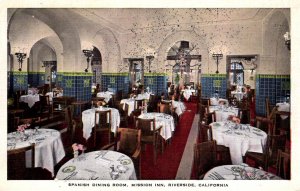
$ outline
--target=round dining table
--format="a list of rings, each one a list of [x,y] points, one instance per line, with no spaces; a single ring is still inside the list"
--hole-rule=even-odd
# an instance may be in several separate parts
[[[92,129],[94,128],[95,124],[95,112],[96,110],[101,111],[111,110],[111,118],[112,116],[111,123],[112,121],[111,128],[111,132],[116,133],[118,128],[120,124],[120,115],[118,110],[114,108],[105,107],[102,107],[98,108],[94,108],[86,110],[82,112],[83,131],[83,137],[87,140],[91,135]]]
[[[234,107],[227,107],[223,105],[219,105],[217,106],[209,106],[209,111],[210,113],[215,112],[216,118],[216,122],[226,121],[230,115],[237,116],[238,116],[239,109]]]
[[[281,180],[281,178],[271,173],[264,171],[264,170],[251,167],[246,164],[243,163],[239,165],[224,165],[215,167],[207,172],[204,177],[203,179],[206,180]]]
[[[54,167],[65,155],[63,144],[61,139],[61,135],[59,131],[51,129],[40,129],[36,130],[30,129],[26,129],[24,133],[14,132],[7,134],[7,150],[17,149],[28,146],[32,143],[35,143],[35,167],[41,167],[46,169],[50,171],[54,176]],[[26,151],[26,166],[29,167],[31,166],[31,151]]]
[[[150,112],[149,113],[145,113],[141,114],[138,118],[145,119],[153,119],[154,117],[156,124],[156,128],[162,126],[162,128],[160,132],[160,135],[166,140],[167,140],[172,137],[172,133],[175,129],[174,118],[170,115],[164,113]]]
[[[243,162],[242,158],[245,154],[248,151],[260,153],[263,153],[263,148],[265,147],[267,139],[267,134],[263,131],[257,128],[253,127],[248,124],[247,125],[243,124],[237,124],[230,121],[224,122],[215,122],[210,124],[212,128],[213,139],[217,142],[218,145],[223,145],[230,148],[230,153],[232,164],[239,164]]]
[[[114,151],[106,150],[101,150],[97,151],[84,153],[75,158],[71,159],[62,166],[59,170],[56,176],[56,179],[61,180],[135,180],[137,179],[135,170],[133,162],[127,155]]]

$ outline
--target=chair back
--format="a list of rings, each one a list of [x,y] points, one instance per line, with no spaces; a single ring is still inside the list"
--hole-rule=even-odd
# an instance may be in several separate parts
[[[278,150],[278,154],[276,168],[276,175],[279,176],[284,179],[290,179],[290,153],[284,152],[282,150]]]
[[[257,116],[256,119],[256,127],[270,135],[275,133],[273,133],[274,131],[274,121],[265,117]]]
[[[111,110],[107,110],[101,111],[97,110],[96,112],[95,110],[95,122],[96,130],[98,130],[98,128],[109,128],[109,129],[111,128],[111,124],[112,118]]]
[[[206,124],[210,124],[211,123],[216,122],[216,116],[215,112],[211,112],[213,113],[207,113],[206,116]]]
[[[204,142],[211,141],[213,137],[212,134],[212,129],[210,125],[202,124],[202,122],[200,122],[198,130],[198,142],[201,143],[199,142]]]
[[[144,105],[144,100],[135,100],[134,103],[134,110],[140,110],[140,107]]]
[[[216,163],[216,141],[206,141],[208,142],[196,143],[194,146],[194,166],[196,170],[196,174],[198,178],[202,179],[206,172],[215,167]]]
[[[49,95],[40,95],[40,103],[42,107],[45,106],[50,106],[50,100]]]
[[[265,103],[266,117],[269,118],[270,118],[271,110],[270,101],[268,97],[265,98]]]
[[[169,114],[172,115],[172,107],[171,103],[164,102],[160,102],[162,103],[159,103],[158,107],[158,111],[161,113]]]
[[[7,152],[7,178],[10,180],[18,180],[25,179],[26,173],[26,151],[31,151],[31,168],[33,169],[35,166],[35,143],[32,143],[31,145],[17,149],[9,150]]]
[[[200,121],[202,121],[206,120],[206,116],[208,112],[208,107],[209,106],[200,104],[200,110],[199,108],[200,112]]]
[[[136,125],[137,129],[140,129],[142,133],[143,138],[145,136],[152,136],[154,134],[156,127],[155,119],[145,119],[137,118]]]
[[[200,102],[202,106],[203,105],[208,106],[210,105],[210,99],[208,98],[201,98]]]
[[[132,156],[135,152],[137,149],[141,147],[141,130],[136,129],[124,128],[119,128],[120,136],[119,146],[118,151],[123,153],[129,156]]]
[[[234,106],[238,106],[239,103],[238,102],[236,97],[229,97],[228,99],[229,105]]]
[[[239,116],[241,120],[241,123],[244,124],[250,124],[250,110],[245,108],[241,109],[239,109]]]
[[[267,142],[264,153],[265,161],[265,169],[269,168],[268,167],[276,164],[277,156],[278,156],[278,152],[279,150],[283,150],[285,149],[286,141],[286,135],[284,134],[280,134],[282,135],[268,135]]]

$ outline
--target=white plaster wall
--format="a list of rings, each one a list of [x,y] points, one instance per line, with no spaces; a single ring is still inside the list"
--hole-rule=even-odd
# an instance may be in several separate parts
[[[43,61],[57,61],[56,55],[54,51],[50,47],[43,43],[41,42],[39,42],[35,44],[31,50],[30,58],[30,62],[28,68],[29,70],[27,71],[32,71],[45,72],[45,68],[41,66],[43,66]]]
[[[257,21],[258,22],[253,22],[221,23],[206,25],[196,25],[192,28],[188,25],[180,25],[180,27],[171,28],[162,26],[163,27],[150,28],[139,30],[134,33],[121,36],[119,41],[120,43],[123,58],[134,57],[146,57],[149,49],[155,49],[155,57],[152,70],[156,70],[158,72],[165,72],[165,64],[167,64],[166,57],[169,50],[177,41],[186,40],[196,45],[196,47],[192,54],[202,54],[202,73],[214,73],[216,70],[216,64],[211,55],[214,53],[223,53],[224,57],[220,62],[219,69],[220,73],[226,73],[226,55],[261,54],[261,44],[262,40],[261,27],[261,22]]]
[[[258,73],[263,74],[290,74],[290,52],[285,45],[283,36],[285,32],[290,31],[289,23],[290,23],[289,13],[289,9],[276,9],[271,12],[263,21],[263,28],[262,32],[263,36],[263,42],[262,46],[263,46],[260,65],[257,70]]]

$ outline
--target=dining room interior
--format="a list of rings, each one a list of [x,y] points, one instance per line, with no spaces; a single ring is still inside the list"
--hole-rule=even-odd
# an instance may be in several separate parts
[[[293,176],[291,168],[292,133],[291,111],[291,8],[7,8],[7,137],[7,180],[189,180],[291,180]]]

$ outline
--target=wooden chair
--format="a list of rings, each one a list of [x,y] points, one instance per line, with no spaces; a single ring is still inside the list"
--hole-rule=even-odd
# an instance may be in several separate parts
[[[257,116],[256,119],[256,127],[261,130],[271,135],[274,134],[274,121],[265,117]]]
[[[266,146],[265,147],[263,153],[251,152],[246,152],[245,157],[243,158],[247,159],[245,160],[250,159],[255,162],[255,167],[261,167],[265,169],[266,170],[271,166],[276,164],[278,150],[283,150],[285,149],[286,135],[282,134],[284,135],[268,135],[267,140]]]
[[[200,112],[199,110],[200,117],[200,121],[206,121],[206,117],[208,112],[208,106],[206,105],[202,105],[201,103],[200,108]]]
[[[212,130],[210,125],[206,125],[204,122],[203,124],[200,120],[198,128],[198,143],[203,142],[211,141],[212,139]]]
[[[103,150],[109,149],[113,146],[116,146],[113,148],[117,148],[115,150],[119,152],[123,153],[130,157],[133,161],[137,175],[138,179],[141,179],[141,130],[125,128],[119,128],[118,131],[118,135],[119,139],[115,139],[115,143],[109,144],[101,148]]]
[[[128,114],[129,106],[127,103],[122,103],[122,104],[120,103],[118,108],[120,116],[120,124],[124,124],[125,127],[128,127],[128,122],[129,118]]]
[[[241,120],[241,124],[250,124],[250,119],[251,121],[250,116],[250,111],[248,107],[248,109],[244,108],[243,109],[239,109],[239,117]]]
[[[229,147],[227,147],[223,145],[218,145],[216,142],[216,151],[217,153],[216,164],[223,165],[228,164],[232,164],[231,159]],[[201,123],[199,124],[198,137],[199,137],[198,140],[199,142],[203,142],[212,141],[213,139],[213,135],[212,128],[210,125],[206,125],[206,124]]]
[[[52,114],[52,104],[51,106],[49,95],[40,95],[40,103],[39,101],[40,107],[40,111],[39,111],[42,118],[45,116],[45,117],[49,119],[51,114]]]
[[[265,103],[266,117],[269,118],[270,118],[271,110],[270,101],[268,97],[265,98]]]
[[[236,97],[229,97],[228,99],[229,105],[234,106],[238,106],[239,102],[238,104],[238,101]]]
[[[207,172],[211,169],[216,166],[216,142],[214,141],[206,141],[208,142],[196,143],[194,146],[194,165],[196,172],[196,174],[197,178],[202,179],[203,179],[204,176],[206,172]]]
[[[210,98],[201,98],[200,103],[201,105],[208,106],[210,105]]]
[[[31,163],[30,161],[31,167],[29,168],[34,169],[35,165],[35,143],[32,143],[31,145],[17,149],[7,151],[7,179],[10,180],[21,180],[28,179],[27,175],[26,164],[26,154],[25,156],[26,151],[31,151]]]
[[[274,120],[275,118],[274,125],[274,134],[279,134],[286,133],[288,138],[290,138],[290,112],[281,111],[277,111],[276,110]]]
[[[278,150],[278,154],[276,166],[276,175],[284,179],[289,179],[291,178],[290,173],[290,153],[283,152],[282,150]]]
[[[24,147],[7,151],[7,179],[10,180],[49,180],[53,179],[51,173],[47,170],[40,167],[35,167],[35,143],[32,143],[31,145]],[[26,166],[26,152],[31,152],[31,157],[30,166],[28,169]]]
[[[62,133],[61,134],[63,144],[66,155],[72,158],[73,156],[73,150],[72,145],[75,141],[74,142],[75,132],[78,127],[79,129],[79,122],[77,122],[74,120],[73,119],[71,123],[71,127],[69,124],[66,131]]]
[[[161,113],[170,114],[168,115],[173,115],[173,111],[174,112],[172,107],[172,103],[170,102],[163,102],[162,100],[162,102],[158,104],[158,108],[157,110]]]
[[[156,164],[157,152],[159,141],[160,138],[161,142],[161,152],[163,152],[163,139],[160,135],[160,133],[162,126],[156,127],[156,124],[155,119],[145,119],[137,118],[136,124],[136,128],[141,130],[141,142],[143,147],[146,144],[152,144],[153,146],[153,163]]]
[[[110,144],[112,141],[111,133],[112,115],[111,110],[106,110],[104,111],[96,111],[95,114],[95,120],[94,135],[93,144],[94,148],[96,148],[97,134],[98,133],[103,134],[107,133],[108,137],[108,143]]]

